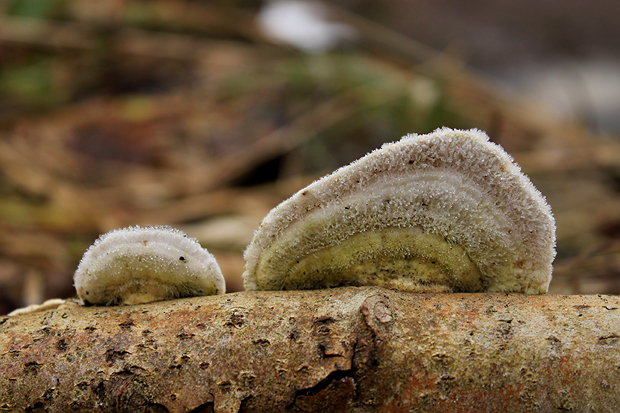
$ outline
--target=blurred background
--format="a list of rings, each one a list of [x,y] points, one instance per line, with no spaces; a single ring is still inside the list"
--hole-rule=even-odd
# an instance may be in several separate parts
[[[620,24],[620,1],[547,0],[462,1],[454,0],[336,0],[328,2],[224,0],[0,0],[0,314],[53,297],[73,297],[72,275],[83,253],[101,233],[127,225],[173,225],[195,237],[218,258],[230,291],[242,290],[243,251],[266,212],[307,184],[389,141],[410,133],[426,133],[442,126],[483,129],[515,158],[552,205],[557,221],[558,250],[551,293],[620,293]]]

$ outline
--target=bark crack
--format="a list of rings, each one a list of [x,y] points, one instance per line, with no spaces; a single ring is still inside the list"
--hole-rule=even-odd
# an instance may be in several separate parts
[[[337,370],[332,372],[326,377],[315,385],[309,388],[301,389],[296,391],[293,401],[285,409],[293,409],[295,406],[299,398],[313,398],[319,395],[323,392],[338,387],[338,384],[342,384],[348,381],[355,387],[355,379],[353,373],[353,369],[347,370]]]

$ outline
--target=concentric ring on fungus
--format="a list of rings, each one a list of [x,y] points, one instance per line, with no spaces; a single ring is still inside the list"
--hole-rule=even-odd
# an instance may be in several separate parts
[[[265,218],[245,252],[246,266],[243,274],[247,290],[315,289],[349,285],[376,285],[410,291],[499,292],[546,293],[550,281],[555,250],[555,223],[549,206],[541,194],[502,148],[490,142],[485,133],[478,130],[461,131],[444,128],[427,135],[409,135],[397,142],[388,144],[306,187],[272,210]]]

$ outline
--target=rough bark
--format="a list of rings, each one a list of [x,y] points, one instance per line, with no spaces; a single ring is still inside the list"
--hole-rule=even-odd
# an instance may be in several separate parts
[[[561,410],[611,412],[620,409],[620,296],[534,296],[495,294],[411,294],[371,287],[299,292],[247,292],[123,307],[82,307],[70,302],[57,309],[0,319],[0,408],[8,410],[44,409],[48,411],[216,411],[220,412],[249,411],[426,411],[441,412],[552,411]]]

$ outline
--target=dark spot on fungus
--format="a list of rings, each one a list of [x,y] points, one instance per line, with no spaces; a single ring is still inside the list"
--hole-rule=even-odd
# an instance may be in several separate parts
[[[178,259],[181,261],[185,262],[186,261],[184,257],[182,256]]]

